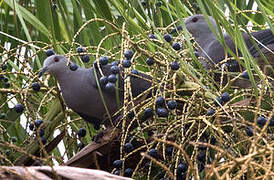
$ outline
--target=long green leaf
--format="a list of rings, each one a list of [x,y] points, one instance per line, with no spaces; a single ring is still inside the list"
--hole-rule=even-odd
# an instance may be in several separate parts
[[[33,25],[35,27],[48,38],[49,32],[48,30],[43,23],[42,23],[32,14],[26,9],[17,3],[13,4],[14,1],[12,0],[5,0],[5,3],[9,5],[12,9],[17,9],[16,13],[20,20],[24,28],[26,33],[28,34],[26,26],[23,20],[24,19],[29,23]],[[30,36],[30,35],[27,35],[29,39],[31,39]]]

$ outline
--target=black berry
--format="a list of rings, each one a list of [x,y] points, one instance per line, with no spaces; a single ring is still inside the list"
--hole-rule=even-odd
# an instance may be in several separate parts
[[[46,53],[47,57],[51,56],[55,54],[55,51],[53,49],[50,49],[46,50]]]
[[[24,106],[21,104],[17,104],[14,106],[14,110],[18,113],[22,113],[24,109]]]
[[[114,170],[114,175],[118,175],[119,177],[120,173],[120,170],[116,170],[115,172]]]
[[[125,168],[124,175],[126,177],[131,177],[133,173],[133,169],[129,168],[127,168],[126,170]]]
[[[97,61],[95,61],[93,62],[93,66],[97,71],[98,69],[98,65]]]
[[[213,115],[214,113],[215,115],[216,110],[214,109],[210,109],[208,110],[206,115],[209,116]]]
[[[90,59],[89,55],[85,55],[81,56],[81,58],[82,62],[87,63],[91,60]]]
[[[177,30],[180,31],[182,31],[183,30],[183,26],[177,26]]]
[[[131,74],[138,75],[139,75],[139,71],[135,69],[133,69],[132,71],[131,69]],[[133,76],[131,77],[135,77],[137,76]]]
[[[113,163],[113,167],[118,169],[122,168],[123,161],[121,160],[115,160]]]
[[[177,106],[177,102],[174,100],[169,100],[167,104],[167,105],[170,110],[174,110]]]
[[[80,128],[77,133],[79,137],[84,137],[86,134],[86,129],[84,128]]]
[[[173,28],[170,32],[170,34],[174,34],[176,32],[176,28]]]
[[[227,102],[230,101],[230,96],[228,92],[224,92],[221,97],[221,99],[223,102]]]
[[[178,31],[184,30],[183,29],[183,27],[182,26],[178,26],[176,27]]]
[[[151,66],[155,63],[154,62],[153,58],[147,58],[146,62],[147,64],[147,65]]]
[[[223,102],[221,97],[217,97],[215,101],[214,102],[215,106],[218,106],[223,105]]]
[[[135,115],[133,111],[130,111],[127,115],[127,116],[129,119],[133,119]]]
[[[82,47],[77,47],[76,50],[77,53],[81,53],[85,52],[85,49]]]
[[[264,126],[266,124],[267,120],[265,117],[261,116],[260,115],[257,119],[257,124],[260,126]]]
[[[144,111],[144,118],[147,119],[151,118],[153,115],[153,110],[150,108],[146,108]]]
[[[177,51],[181,49],[181,43],[177,42],[175,42],[175,44],[174,42],[172,46],[173,48],[173,49]]]
[[[32,82],[32,87],[34,91],[39,91],[40,89],[40,83],[38,82],[34,82],[33,84]]]
[[[158,97],[156,100],[156,106],[160,107],[164,107],[165,105],[165,101],[164,97]]]
[[[99,81],[99,82],[101,86],[105,86],[108,82],[108,77],[104,76],[102,76]]]
[[[126,59],[122,61],[122,65],[124,68],[128,68],[132,65],[131,64],[130,60]]]
[[[112,65],[110,70],[112,74],[118,74],[120,70],[120,68],[116,65]]]
[[[182,174],[180,173],[185,173],[186,172],[188,168],[188,163],[187,165],[184,161],[183,163],[180,163],[177,168],[177,173]]]
[[[127,153],[131,153],[129,152],[133,151],[134,148],[132,144],[130,143],[126,143],[124,147],[124,151]]]
[[[154,59],[152,58],[147,58],[146,62],[148,66],[149,65],[150,66],[154,64]]]
[[[247,79],[249,79],[249,77],[248,72],[244,72],[240,75],[244,78]]]
[[[84,148],[85,146],[85,144],[81,142],[77,144],[77,148],[80,150]]]
[[[172,40],[172,35],[170,34],[166,34],[165,33],[164,38],[167,42],[171,42]]]
[[[171,62],[170,66],[172,70],[178,70],[179,68],[179,64],[176,60],[175,62]]]
[[[70,70],[72,71],[76,71],[78,69],[78,65],[74,63],[71,62],[69,66]]]
[[[110,74],[108,77],[108,82],[115,83],[117,80],[117,78],[115,74]]]
[[[182,30],[182,26],[177,26],[177,27],[172,29],[170,33],[172,34],[178,31],[181,31]]]
[[[124,55],[126,58],[127,59],[131,59],[133,57],[134,53],[132,50],[127,49],[126,51],[125,49]]]
[[[119,62],[115,61],[114,61],[110,64],[113,66],[118,66],[119,64]]]
[[[108,62],[109,58],[107,56],[103,56],[99,58],[99,61],[100,65],[104,66],[108,64]]]
[[[36,123],[34,123],[36,128],[38,128],[43,122],[43,120],[39,119],[34,122]]]
[[[148,155],[156,159],[157,159],[158,156],[157,151],[156,149],[150,149],[148,153]]]
[[[34,128],[34,124],[32,123],[29,124],[29,129],[32,131]]]
[[[149,34],[149,38],[152,39],[157,39],[157,36],[154,34]]]
[[[165,108],[158,108],[157,111],[157,115],[160,117],[167,117],[168,115],[168,110]]]
[[[115,84],[110,82],[108,82],[105,87],[106,91],[110,93],[115,92]]]

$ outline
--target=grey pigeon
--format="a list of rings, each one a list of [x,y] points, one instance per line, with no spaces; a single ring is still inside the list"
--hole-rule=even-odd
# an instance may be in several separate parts
[[[54,76],[58,82],[60,86],[63,98],[67,106],[82,117],[84,120],[94,124],[98,129],[98,124],[102,123],[102,121],[106,116],[106,111],[101,98],[94,74],[95,69],[99,81],[100,77],[102,77],[97,66],[88,69],[80,67],[73,71],[67,66],[68,60],[65,56],[59,55],[52,55],[45,60],[43,64],[43,68],[39,76],[46,72]],[[137,96],[146,90],[151,87],[151,77],[142,73],[138,74],[143,78],[135,77],[131,76],[131,83],[132,93],[135,98]],[[100,86],[102,90],[102,93],[108,109],[111,115],[117,111],[119,106],[116,101],[116,96],[115,92],[109,92],[105,90],[105,88]],[[123,102],[123,87],[124,81],[122,76],[120,74],[119,81],[119,89],[120,101]],[[111,74],[110,67],[111,69],[111,65],[106,65],[101,67],[101,68],[105,77]]]
[[[211,30],[206,20],[202,14],[197,14],[186,18],[184,22],[187,30],[191,33],[195,40],[199,44],[200,48],[198,50],[199,56],[203,57],[207,60],[201,60],[202,65],[207,69],[212,68],[212,65],[216,64],[225,59],[225,52],[223,47],[215,35]],[[273,34],[269,28],[265,30],[258,31],[256,32],[252,32],[251,35],[265,46],[271,50],[271,52],[258,43],[258,47],[261,49],[262,53],[271,53],[274,51],[274,38]],[[250,39],[247,33],[243,32],[242,35],[245,42],[250,52],[253,57],[258,57],[259,55],[256,48]],[[224,34],[224,39],[227,46],[235,53],[236,51],[235,45],[232,39],[226,34]],[[218,33],[218,29],[215,21],[212,17],[208,16],[209,19],[217,34]],[[239,66],[236,61],[232,61],[233,65],[231,71],[239,71]],[[241,52],[239,52],[239,56],[242,56]],[[269,63],[273,66],[271,62]],[[231,57],[230,55],[227,57]]]

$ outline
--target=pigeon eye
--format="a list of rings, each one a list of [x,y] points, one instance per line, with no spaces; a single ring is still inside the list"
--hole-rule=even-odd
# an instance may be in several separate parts
[[[197,16],[196,18],[195,16],[192,20],[192,22],[197,22],[198,20]]]
[[[57,57],[55,57],[54,60],[55,62],[59,62],[59,58]]]

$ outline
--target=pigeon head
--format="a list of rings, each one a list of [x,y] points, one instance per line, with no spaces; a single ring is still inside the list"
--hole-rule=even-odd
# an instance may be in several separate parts
[[[68,60],[65,56],[59,55],[52,55],[45,59],[44,63],[43,64],[43,69],[40,71],[39,76],[40,78],[44,73],[48,73],[54,76],[58,76],[58,74],[62,73],[68,69],[68,68],[67,64]]]
[[[201,36],[212,34],[212,32],[206,20],[202,14],[199,14],[191,16],[187,18],[186,18],[184,22],[187,30],[191,33],[194,38],[199,38]],[[218,32],[216,22],[211,16],[208,16],[209,19],[214,28],[215,28],[216,32]]]

